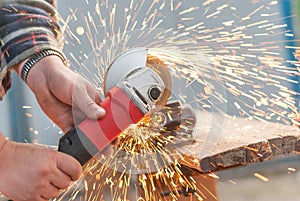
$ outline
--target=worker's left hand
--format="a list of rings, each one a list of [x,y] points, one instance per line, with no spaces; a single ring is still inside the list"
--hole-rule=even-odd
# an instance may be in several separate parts
[[[50,198],[55,198],[60,194],[60,190],[67,188],[71,182],[76,180],[80,177],[82,170],[80,163],[70,156],[66,154],[33,144],[17,143],[9,141],[2,143],[0,154],[0,191],[7,197],[16,201],[44,201]]]
[[[47,56],[34,65],[28,74],[27,81],[28,85],[35,95],[38,102],[45,114],[65,132],[74,126],[74,121],[78,121],[82,120],[86,117],[93,119],[97,119],[102,118],[105,114],[105,110],[101,107],[99,105],[101,101],[98,91],[85,79],[66,67],[64,65],[60,58],[56,56]],[[23,65],[21,64],[19,68]]]

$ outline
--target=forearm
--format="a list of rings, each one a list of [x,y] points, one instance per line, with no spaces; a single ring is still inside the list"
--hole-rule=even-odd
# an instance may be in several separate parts
[[[0,2],[0,37],[1,41],[0,78],[0,99],[6,92],[9,87],[10,77],[9,73],[12,69],[12,67],[30,57],[37,52],[47,49],[53,49],[59,52],[62,48],[60,44],[62,36],[58,25],[56,21],[56,11],[52,3],[53,0],[4,0]]]

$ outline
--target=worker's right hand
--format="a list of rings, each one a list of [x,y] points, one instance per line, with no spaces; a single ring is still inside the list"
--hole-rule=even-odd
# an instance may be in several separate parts
[[[69,186],[70,182],[78,179],[81,174],[81,166],[78,161],[70,156],[41,146],[30,144],[18,143],[7,141],[2,147],[0,153],[0,192],[8,198],[17,201],[39,201],[46,200],[57,197],[59,194],[61,189],[65,189]]]

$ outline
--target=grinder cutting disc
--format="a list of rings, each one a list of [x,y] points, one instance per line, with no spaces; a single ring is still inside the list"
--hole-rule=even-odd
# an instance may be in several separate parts
[[[144,48],[135,48],[127,51],[121,54],[115,58],[107,69],[104,76],[104,84],[103,89],[106,96],[109,90],[115,86],[129,74],[135,70],[142,67],[148,67],[154,70],[162,79],[165,85],[165,88],[162,93],[160,98],[157,103],[157,105],[164,106],[167,102],[171,94],[172,84],[171,76],[169,71],[165,63],[158,58],[148,53],[148,49]]]

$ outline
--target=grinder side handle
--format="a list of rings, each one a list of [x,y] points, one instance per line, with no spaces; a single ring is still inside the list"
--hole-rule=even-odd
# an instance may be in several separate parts
[[[93,157],[92,150],[94,150],[94,155],[98,152],[96,148],[92,143],[78,127],[77,126],[72,128],[64,135],[64,136],[60,138],[59,143],[58,151],[65,153],[69,155],[70,155],[78,160],[82,166],[86,163]],[[88,151],[85,145],[83,145],[83,139],[85,139],[85,144],[89,143],[90,145],[88,149],[89,149]]]

